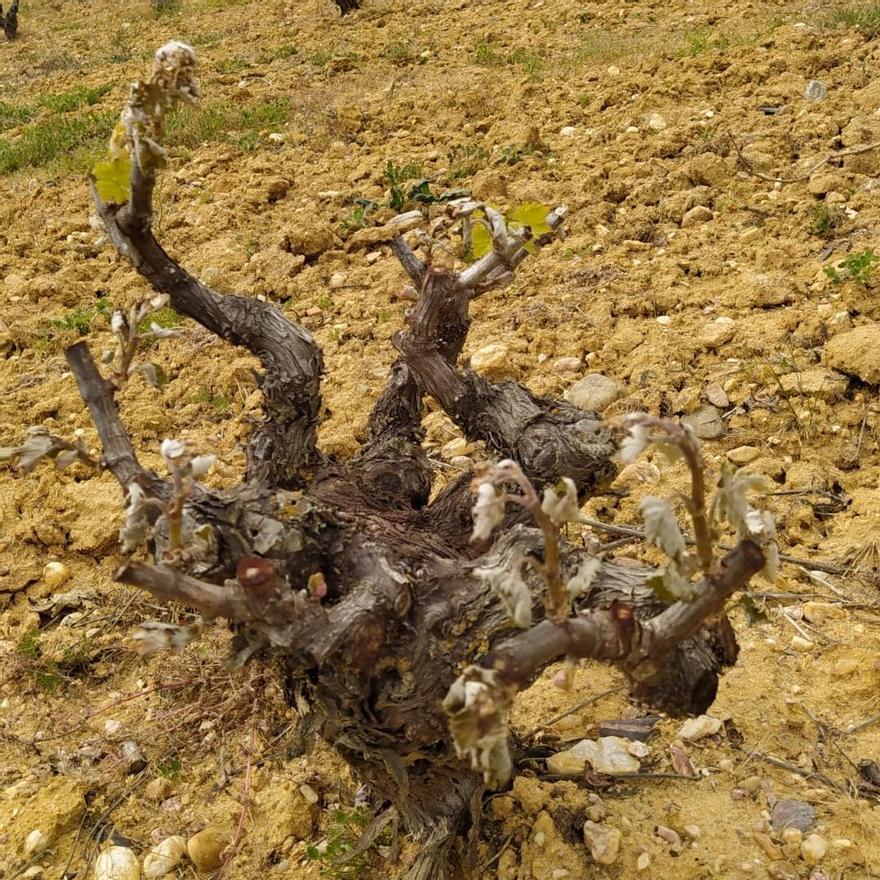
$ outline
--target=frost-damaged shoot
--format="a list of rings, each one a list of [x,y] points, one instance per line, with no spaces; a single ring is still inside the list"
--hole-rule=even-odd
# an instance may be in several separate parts
[[[779,562],[772,515],[751,508],[746,491],[757,486],[755,477],[724,469],[711,505],[707,505],[704,466],[698,440],[687,425],[635,412],[619,422],[624,435],[618,452],[623,463],[631,463],[652,443],[672,462],[684,459],[691,476],[691,493],[683,499],[694,526],[695,539],[686,539],[668,502],[655,496],[645,496],[640,505],[646,537],[669,557],[669,562],[645,581],[662,602],[683,605],[722,601],[727,597],[709,595],[725,577],[725,560],[717,559],[714,544],[722,527],[733,527],[738,544],[747,541],[764,554],[764,574],[773,579]],[[545,585],[545,621],[561,626],[586,626],[586,618],[576,612],[571,618],[572,600],[587,595],[603,564],[597,557],[587,557],[566,581],[560,567],[561,526],[581,520],[575,483],[566,477],[556,488],[545,488],[542,500],[517,463],[508,460],[480,466],[476,472],[472,541],[485,542],[505,520],[507,503],[516,504],[527,510],[541,530],[543,561],[533,554],[525,557]],[[494,668],[471,664],[451,687],[444,702],[457,751],[482,773],[487,786],[498,787],[508,780],[512,766],[508,745],[507,721],[516,689],[504,674],[504,662]],[[609,650],[613,638],[620,642],[621,656],[615,660],[625,668],[639,665],[658,652],[654,640],[670,638],[655,628],[662,614],[643,627],[627,606],[612,607],[610,621],[593,620],[597,632],[588,634],[586,654],[571,650],[554,681],[559,687],[570,688],[577,656],[598,657],[596,642],[602,625],[610,629],[598,651]],[[532,592],[522,576],[523,556],[512,555],[503,565],[475,570],[501,602],[514,625],[526,629],[532,626]],[[680,623],[688,616],[682,607],[679,616],[667,619]],[[693,554],[687,550],[689,543],[697,548]]]
[[[94,168],[91,194],[109,240],[172,308],[260,359],[264,420],[251,427],[242,484],[219,492],[198,482],[208,462],[175,440],[162,444],[167,479],[141,465],[114,400],[119,382],[138,369],[141,312],[116,319],[117,347],[109,380],[101,375],[85,342],[70,347],[67,360],[100,436],[103,462],[128,498],[122,537],[127,552],[147,546],[152,563],[130,558],[117,572],[118,581],[145,589],[162,601],[184,603],[207,620],[225,619],[234,627],[233,660],[274,656],[300,720],[290,753],[305,751],[323,735],[366,785],[372,810],[392,816],[420,845],[406,880],[448,878],[451,863],[471,864],[483,786],[501,784],[513,773],[507,721],[512,699],[551,663],[564,661],[558,684],[569,685],[574,662],[589,658],[613,663],[627,676],[634,697],[671,713],[703,712],[712,703],[721,671],[736,659],[736,639],[724,613],[725,602],[765,566],[769,522],[760,533],[735,475],[731,475],[712,514],[698,497],[703,464],[684,429],[650,421],[633,423],[633,433],[675,444],[692,466],[696,556],[660,505],[645,510],[652,538],[668,551],[677,577],[694,585],[659,598],[652,586],[654,568],[614,562],[567,541],[566,533],[584,501],[609,483],[616,473],[616,433],[593,412],[534,394],[517,382],[490,383],[462,362],[473,300],[510,283],[518,266],[561,235],[565,208],[509,224],[500,212],[466,197],[392,218],[378,233],[409,278],[411,305],[392,343],[398,356],[369,413],[361,449],[346,461],[325,455],[318,442],[323,364],[321,351],[308,330],[291,322],[271,301],[212,291],[187,271],[157,242],[152,225],[153,189],[166,156],[161,143],[167,112],[198,97],[193,49],[175,42],[159,49],[151,78],[133,86],[105,161]],[[433,467],[423,448],[422,417],[430,396],[469,441],[485,443],[491,463],[435,489]],[[199,631],[154,621],[135,633],[143,650],[178,649]],[[735,523],[739,543],[721,558],[712,553],[712,529],[723,520]],[[487,251],[471,264],[459,260],[478,229],[487,231]]]
[[[763,488],[764,481],[760,475],[744,473],[725,466],[720,476],[716,492],[710,503],[707,498],[703,461],[697,437],[687,424],[658,418],[642,413],[634,413],[623,418],[620,424],[626,435],[621,444],[620,457],[625,464],[633,463],[648,445],[655,445],[670,463],[684,459],[691,476],[691,495],[681,498],[693,524],[694,538],[685,539],[669,502],[652,495],[645,496],[639,504],[647,538],[669,556],[669,561],[648,581],[660,598],[669,601],[693,599],[700,585],[692,580],[694,574],[708,575],[718,564],[714,547],[721,531],[732,527],[737,542],[748,539],[761,546],[767,558],[763,573],[770,581],[775,580],[779,562],[773,519],[769,512],[756,510],[748,503],[748,490]],[[695,552],[688,552],[688,544],[695,546]]]

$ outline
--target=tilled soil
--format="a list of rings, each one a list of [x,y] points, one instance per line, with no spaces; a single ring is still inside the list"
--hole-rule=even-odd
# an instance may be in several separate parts
[[[330,0],[267,3],[188,0],[157,17],[148,2],[33,3],[22,8],[20,39],[0,46],[0,439],[15,447],[32,425],[97,443],[62,352],[85,334],[97,352],[112,344],[109,313],[146,295],[145,285],[114,254],[93,224],[84,174],[108,134],[130,81],[146,73],[154,49],[172,37],[191,42],[199,55],[205,101],[172,129],[156,227],[164,246],[216,290],[267,297],[313,331],[326,354],[324,449],[343,458],[355,451],[394,352],[388,338],[402,324],[404,275],[371,225],[394,214],[392,184],[427,179],[433,193],[462,188],[503,209],[529,202],[570,206],[566,237],[524,264],[512,286],[477,300],[466,352],[493,378],[516,377],[538,393],[561,396],[588,372],[619,383],[607,416],[634,410],[693,417],[704,425],[706,458],[716,471],[729,460],[767,478],[762,504],[775,513],[783,552],[801,560],[732,611],[742,657],[724,679],[711,714],[725,722],[719,734],[680,745],[697,771],[694,779],[671,778],[679,720],[661,718],[641,780],[545,780],[540,760],[524,765],[511,791],[488,802],[476,877],[528,880],[619,878],[871,877],[880,872],[878,789],[860,785],[859,761],[880,759],[878,613],[880,501],[878,323],[880,178],[880,55],[878,8],[778,3],[628,2],[368,0],[343,20]],[[355,781],[324,744],[309,757],[289,756],[294,719],[270,667],[225,668],[226,635],[213,631],[179,657],[138,658],[125,638],[139,621],[190,619],[114,584],[122,499],[110,475],[42,465],[26,476],[0,463],[0,877],[86,877],[107,833],[141,853],[162,838],[216,825],[237,841],[224,877],[395,876],[385,840],[347,872],[327,867],[330,852],[356,838]],[[158,443],[172,435],[219,457],[209,482],[234,486],[243,470],[243,443],[261,408],[251,359],[171,313],[162,316],[181,333],[149,350],[170,379],[158,390],[136,375],[119,395],[122,414],[145,464],[159,468]],[[525,735],[591,695],[598,699],[536,735],[550,747],[596,735],[599,721],[642,713],[627,703],[617,673],[589,664],[566,694],[542,678],[516,706],[515,729]],[[625,470],[609,492],[587,504],[588,517],[638,526],[638,502],[646,493],[670,496],[685,486],[682,469],[648,457]],[[441,413],[425,417],[431,453],[444,480],[481,456]],[[825,855],[767,824],[778,798],[812,804]],[[622,833],[613,864],[596,864],[580,831],[586,818]],[[35,829],[49,836],[48,850],[25,856],[25,839]],[[653,558],[635,542],[615,549],[617,557]],[[58,585],[43,570],[53,560],[69,575]],[[126,764],[124,743],[134,742],[143,757]]]

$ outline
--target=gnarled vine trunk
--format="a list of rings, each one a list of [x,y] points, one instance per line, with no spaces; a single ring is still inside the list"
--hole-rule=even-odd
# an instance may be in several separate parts
[[[272,654],[284,669],[290,702],[299,710],[301,742],[320,736],[339,751],[378,799],[394,806],[406,830],[423,843],[409,878],[443,877],[452,846],[479,811],[483,780],[457,756],[442,703],[464,666],[482,665],[511,691],[526,686],[551,662],[568,656],[613,661],[627,674],[637,697],[674,713],[702,712],[714,699],[719,670],[736,659],[736,640],[722,612],[724,601],[764,564],[761,549],[745,540],[707,576],[697,600],[665,607],[646,584],[649,569],[605,562],[573,617],[552,623],[536,602],[534,628],[518,631],[474,569],[501,565],[515,557],[543,555],[543,539],[521,510],[508,513],[492,543],[472,543],[470,476],[461,477],[429,500],[434,476],[421,444],[423,398],[432,396],[471,441],[481,440],[494,455],[515,460],[537,488],[573,478],[581,501],[608,483],[615,473],[613,435],[597,416],[562,401],[537,397],[516,382],[491,383],[457,364],[469,327],[469,301],[501,282],[527,257],[525,231],[462,272],[424,264],[400,236],[391,246],[419,294],[394,342],[399,356],[369,418],[369,439],[359,453],[345,464],[326,462],[315,442],[323,359],[310,333],[288,321],[273,305],[244,296],[220,295],[201,284],[166,254],[151,232],[151,205],[155,171],[134,159],[130,198],[123,206],[105,204],[94,192],[96,206],[114,245],[173,307],[233,344],[243,346],[261,358],[266,418],[249,439],[245,481],[234,491],[214,492],[198,485],[185,506],[188,528],[208,526],[207,552],[171,566],[165,558],[166,524],[158,517],[154,531],[155,566],[129,561],[119,570],[119,580],[231,622],[238,659]],[[126,490],[136,483],[148,497],[170,498],[172,486],[141,466],[114,405],[112,384],[101,377],[84,342],[68,350],[69,363],[101,436],[104,462]],[[561,568],[573,574],[589,553],[563,543]],[[561,210],[548,218],[555,229],[563,222]]]

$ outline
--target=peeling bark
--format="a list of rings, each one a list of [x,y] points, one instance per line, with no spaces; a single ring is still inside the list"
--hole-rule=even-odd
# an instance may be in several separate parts
[[[120,208],[92,195],[113,244],[172,306],[223,338],[256,354],[262,360],[266,418],[250,439],[245,481],[234,491],[214,492],[199,486],[186,501],[185,517],[190,527],[208,526],[210,537],[200,558],[183,558],[176,569],[163,560],[165,526],[160,516],[154,529],[156,566],[129,562],[117,573],[120,581],[146,589],[161,600],[184,602],[208,617],[225,617],[236,630],[234,646],[239,662],[258,654],[273,655],[285,672],[287,694],[301,715],[299,738],[305,747],[319,734],[345,758],[379,801],[393,805],[406,830],[422,843],[420,856],[407,875],[410,880],[443,878],[454,850],[467,862],[461,834],[479,813],[483,781],[457,758],[442,702],[463,668],[472,664],[494,673],[511,692],[529,685],[549,663],[569,656],[614,662],[630,680],[634,696],[673,713],[702,712],[713,702],[720,671],[736,659],[736,641],[723,612],[724,602],[765,564],[760,547],[745,540],[706,574],[696,601],[666,606],[646,586],[651,568],[605,562],[573,616],[559,623],[544,618],[543,604],[534,601],[534,627],[517,631],[475,569],[545,552],[541,531],[525,524],[522,511],[509,513],[488,547],[470,542],[472,494],[468,475],[449,485],[429,504],[433,475],[422,446],[423,397],[431,395],[470,439],[483,441],[494,454],[515,460],[537,488],[571,477],[582,500],[613,478],[616,442],[598,416],[557,400],[538,397],[516,382],[493,384],[457,364],[470,324],[470,300],[508,279],[527,254],[528,231],[499,240],[493,252],[460,273],[423,263],[400,236],[391,247],[420,293],[394,343],[400,355],[370,415],[367,443],[348,463],[325,463],[316,445],[321,354],[312,337],[270,305],[242,296],[223,296],[203,286],[160,247],[150,228],[154,170],[133,165],[131,200]],[[102,440],[104,462],[124,488],[136,481],[149,496],[167,497],[171,486],[141,467],[113,401],[113,385],[101,378],[84,343],[68,351],[68,361]],[[569,575],[577,571],[589,553],[562,542],[559,565]],[[542,591],[538,575],[528,572],[533,597]],[[560,227],[563,210],[550,215],[551,227]]]

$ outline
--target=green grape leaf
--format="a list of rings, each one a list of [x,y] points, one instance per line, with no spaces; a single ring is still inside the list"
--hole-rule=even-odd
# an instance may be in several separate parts
[[[483,223],[478,221],[484,218],[483,213],[475,211],[472,217],[473,222],[472,227],[472,236],[470,252],[470,257],[475,260],[479,259],[489,253],[492,249],[492,241],[490,233]]]
[[[92,170],[96,188],[99,196],[105,203],[124,204],[130,199],[130,184],[131,162],[128,156],[120,155],[115,158],[97,162]]]
[[[535,238],[553,232],[546,220],[549,213],[549,207],[540,203],[525,203],[514,208],[507,214],[506,219],[511,231],[517,231],[526,226],[530,227]],[[525,249],[532,254],[538,253],[538,246],[533,240],[524,245]]]
[[[548,206],[540,203],[525,203],[512,209],[506,216],[509,226],[513,229],[518,229],[528,225],[536,237],[553,231],[547,221],[549,210]]]

